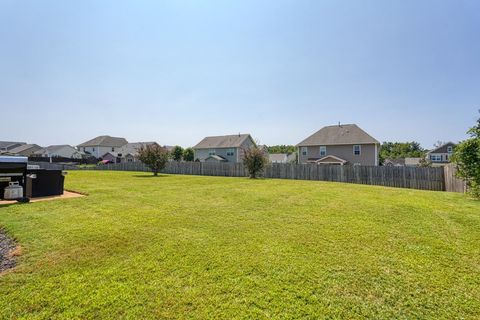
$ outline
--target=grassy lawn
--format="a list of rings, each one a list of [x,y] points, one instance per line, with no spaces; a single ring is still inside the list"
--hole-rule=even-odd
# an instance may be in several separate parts
[[[113,318],[212,318],[235,319],[251,318],[292,319],[345,318],[447,319],[480,317],[480,204],[460,194],[421,191],[346,184],[306,181],[163,175],[155,179],[145,173],[96,171],[92,172],[70,172],[66,179],[67,188],[88,193],[87,197],[0,207],[0,224],[20,243],[23,252],[16,268],[0,276],[0,318]]]

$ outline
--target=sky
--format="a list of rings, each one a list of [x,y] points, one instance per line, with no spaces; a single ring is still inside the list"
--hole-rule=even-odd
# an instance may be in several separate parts
[[[418,141],[427,149],[438,141],[458,141],[466,138],[466,130],[475,124],[480,106],[480,1],[446,0],[337,1],[306,0],[238,1],[148,1],[90,0],[74,1],[0,0],[0,140],[23,141],[42,145],[61,144],[76,145],[99,135],[121,136],[130,141],[156,141],[161,144],[191,146],[206,136],[243,133],[250,133],[261,145],[296,144],[325,125],[341,123],[356,123],[379,141]]]

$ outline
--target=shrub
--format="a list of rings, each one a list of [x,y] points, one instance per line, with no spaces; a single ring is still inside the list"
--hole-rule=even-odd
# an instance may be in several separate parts
[[[165,168],[166,164],[168,160],[169,154],[166,148],[160,146],[156,144],[152,144],[145,147],[141,147],[138,152],[138,156],[139,160],[149,167],[152,171],[155,177],[157,176],[159,171]]]
[[[452,159],[457,166],[457,175],[466,180],[468,188],[470,194],[476,198],[480,198],[480,118],[478,118],[476,126],[471,128],[467,133],[472,137],[460,143],[455,149]]]
[[[245,166],[248,171],[251,178],[255,179],[261,174],[262,174],[268,162],[265,152],[256,146],[251,148],[244,150],[244,154],[243,161]]]

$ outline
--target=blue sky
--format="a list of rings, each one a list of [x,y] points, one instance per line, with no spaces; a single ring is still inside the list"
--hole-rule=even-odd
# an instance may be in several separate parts
[[[66,143],[75,145],[102,133],[125,137],[130,141],[157,141],[162,144],[193,145],[206,135],[250,133],[263,144],[295,144],[323,126],[338,123],[356,123],[380,141],[418,141],[427,148],[437,141],[460,140],[465,138],[465,132],[476,120],[480,106],[480,1],[420,1],[416,0],[380,1],[281,1],[47,1],[0,0],[0,140],[21,140],[45,145]]]

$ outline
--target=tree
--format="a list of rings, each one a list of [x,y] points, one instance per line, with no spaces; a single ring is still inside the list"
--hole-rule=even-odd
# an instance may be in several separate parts
[[[410,157],[421,158],[425,157],[425,151],[418,142],[413,141],[411,142],[385,142],[381,145],[380,150],[379,156],[380,164],[384,164],[383,163],[385,159],[396,159]]]
[[[183,160],[186,161],[194,161],[194,150],[191,148],[186,148],[183,152]]]
[[[422,157],[419,161],[419,166],[422,167],[431,167],[432,165],[431,161],[428,159],[424,157]]]
[[[249,173],[250,177],[254,179],[258,177],[264,170],[268,162],[267,156],[264,151],[256,146],[250,148],[242,151],[244,152],[243,162],[245,166]]]
[[[156,144],[150,144],[152,145],[142,146],[138,152],[138,156],[139,160],[149,167],[152,171],[155,177],[157,176],[159,171],[165,168],[169,155],[167,149]]]
[[[267,149],[269,153],[293,153],[296,151],[296,147],[292,145],[277,145],[273,146],[268,146]]]
[[[181,161],[183,156],[183,148],[177,145],[172,149],[171,153],[172,159],[176,161]]]
[[[452,160],[457,165],[457,175],[466,180],[469,192],[473,196],[480,199],[480,118],[479,118],[476,125],[468,130],[467,133],[472,137],[462,142],[455,148]]]

